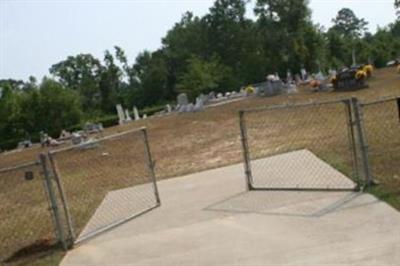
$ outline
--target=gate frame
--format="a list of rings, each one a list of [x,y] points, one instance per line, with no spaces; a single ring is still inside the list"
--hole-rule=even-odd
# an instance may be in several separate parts
[[[364,123],[364,108],[373,105],[393,101],[397,101],[399,114],[399,120],[400,118],[400,95],[396,96],[386,97],[380,99],[376,99],[371,101],[363,102],[358,101],[357,98],[353,97],[355,99],[355,103],[360,114],[360,130],[363,135],[364,143],[364,147],[362,147],[362,151],[365,155],[364,162],[364,169],[366,177],[366,186],[374,186],[380,183],[375,179],[371,169],[371,162],[369,156],[369,150],[368,139]]]
[[[74,246],[93,238],[133,219],[151,211],[156,208],[161,206],[161,202],[158,190],[156,176],[154,168],[155,168],[155,161],[153,161],[150,149],[146,127],[139,128],[108,136],[93,141],[93,143],[99,143],[104,140],[113,139],[117,137],[126,135],[137,132],[141,132],[142,134],[146,161],[150,176],[150,182],[152,183],[154,195],[157,203],[153,206],[137,213],[130,215],[123,219],[114,222],[106,226],[89,233],[84,236],[79,238],[76,234],[72,219],[73,219],[70,211],[67,196],[63,184],[63,179],[57,164],[57,160],[55,158],[56,154],[76,148],[76,145],[50,151],[47,153],[57,186],[63,208],[68,230],[69,238],[66,238],[66,242],[65,246],[72,249]]]
[[[368,159],[368,146],[365,138],[362,119],[362,112],[357,98],[353,97],[349,98],[345,98],[325,101],[316,101],[305,103],[289,104],[266,106],[244,109],[239,111],[239,123],[240,127],[245,176],[246,180],[247,190],[276,191],[329,191],[333,192],[342,191],[363,191],[365,185],[369,185],[370,175]],[[349,148],[352,156],[353,173],[356,179],[354,181],[356,186],[352,188],[303,188],[296,187],[291,188],[269,187],[254,187],[250,155],[245,117],[245,112],[259,112],[271,110],[298,108],[312,106],[319,106],[343,103],[346,108],[348,139]],[[360,166],[363,170],[363,177],[359,171]],[[361,162],[358,160],[359,152],[361,155]]]

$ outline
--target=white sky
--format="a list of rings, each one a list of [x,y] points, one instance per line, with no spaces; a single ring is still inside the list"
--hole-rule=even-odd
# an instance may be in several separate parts
[[[47,74],[50,66],[64,59],[69,55],[74,55],[80,53],[90,53],[101,59],[105,49],[111,49],[115,45],[121,46],[126,52],[131,64],[139,52],[145,49],[154,50],[160,47],[161,39],[174,24],[180,20],[182,14],[186,11],[191,11],[196,15],[203,16],[213,4],[214,0],[75,0],[0,0],[0,79],[4,78],[27,79],[30,74],[40,78]],[[385,26],[395,20],[395,13],[393,5],[394,0],[311,0],[310,4],[313,14],[313,20],[328,28],[331,24],[331,20],[342,7],[350,7],[358,17],[365,18],[370,24],[370,30],[374,32],[377,26]]]

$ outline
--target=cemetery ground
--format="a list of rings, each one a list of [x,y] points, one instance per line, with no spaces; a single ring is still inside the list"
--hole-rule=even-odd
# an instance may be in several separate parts
[[[362,101],[370,101],[384,97],[400,95],[400,76],[396,74],[395,69],[388,68],[375,71],[374,76],[368,81],[369,89],[347,92],[329,92],[313,93],[308,87],[300,88],[300,93],[293,95],[280,95],[268,98],[249,98],[228,104],[205,109],[203,112],[196,113],[174,114],[163,117],[154,117],[120,126],[105,129],[104,135],[109,135],[144,126],[148,128],[151,151],[156,162],[156,174],[158,180],[170,178],[235,164],[242,162],[242,150],[238,118],[238,111],[242,109],[266,105],[273,105],[289,103],[301,103],[311,101],[321,101],[355,96]],[[99,193],[98,184],[106,182],[110,178],[109,174],[115,167],[115,162],[111,162],[104,168],[111,169],[105,173],[95,172],[96,178],[88,179],[83,182],[79,178],[73,179],[75,183],[70,185],[77,199],[71,202],[71,209],[81,217],[80,221],[87,221],[93,215],[93,209],[80,209],[79,197],[94,197],[93,206],[98,205],[104,196],[103,192]],[[400,179],[398,173],[394,176],[390,166],[398,164],[395,157],[383,153],[381,158],[385,163],[382,170],[387,175],[379,181],[380,185],[370,188],[370,192],[400,210]],[[296,123],[305,127],[297,128],[303,137],[302,142],[309,145],[313,146],[313,139],[322,137],[328,139],[325,146],[319,148],[322,153],[336,149],[340,140],[337,133],[318,127],[318,131],[313,130],[311,125],[307,122],[306,112]],[[274,123],[274,138],[261,138],[257,139],[259,145],[277,149],[284,139],[287,128],[283,117],[278,112],[272,117],[263,117],[263,123]],[[45,148],[34,147],[23,151],[0,155],[0,168],[18,164],[36,159],[38,153],[46,151]],[[34,265],[51,264],[58,263],[64,254],[60,251],[38,253],[15,260],[15,264],[24,264],[28,262]],[[90,175],[90,157],[77,158],[74,168]],[[14,201],[24,192],[18,187],[10,187],[2,207]],[[336,168],[349,175],[350,171],[348,166],[336,158],[327,158]],[[340,121],[339,112],[333,108],[323,116],[329,121]],[[389,149],[393,142],[386,142],[387,138],[380,138],[380,145]],[[38,206],[36,201],[32,199],[33,208],[40,208],[47,209],[47,202],[43,202],[42,206]],[[118,165],[120,173],[129,170],[123,165]],[[83,228],[84,222],[77,225],[78,231]],[[115,189],[125,184],[115,182]],[[375,112],[376,119],[379,119],[379,112]],[[5,209],[0,208],[0,216],[4,217],[1,211]],[[18,223],[15,219],[9,222]]]

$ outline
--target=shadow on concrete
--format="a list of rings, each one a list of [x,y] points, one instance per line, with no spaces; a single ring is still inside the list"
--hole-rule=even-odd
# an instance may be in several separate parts
[[[206,207],[204,210],[209,211],[240,213],[254,213],[268,215],[289,216],[314,218],[323,216],[348,209],[352,209],[364,206],[378,203],[378,199],[358,200],[362,197],[363,193],[357,192],[334,192],[284,191],[246,191],[231,196],[223,200]]]

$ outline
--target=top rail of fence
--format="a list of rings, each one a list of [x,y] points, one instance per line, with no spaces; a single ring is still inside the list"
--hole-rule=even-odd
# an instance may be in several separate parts
[[[339,98],[339,99],[323,101],[315,101],[299,103],[290,103],[279,105],[267,106],[263,106],[251,108],[243,109],[239,111],[240,113],[249,112],[260,112],[270,110],[282,109],[293,108],[297,108],[313,106],[317,106],[333,104],[338,103],[350,103],[351,99],[352,98]]]
[[[66,147],[60,149],[56,149],[48,152],[51,155],[67,151],[79,148],[85,147],[85,145],[91,144],[95,144],[103,141],[112,139],[116,138],[130,134],[137,132],[145,131],[147,130],[146,127],[141,127],[139,128],[138,128],[123,132],[107,136],[99,139],[95,139],[88,143],[78,144],[80,145],[74,145]]]
[[[361,103],[361,106],[367,106],[376,104],[381,103],[387,102],[391,101],[400,100],[400,95],[396,95],[398,96],[394,96],[386,97],[376,100],[365,102]]]
[[[37,161],[33,161],[29,162],[16,165],[13,166],[0,169],[0,173],[5,173],[21,169],[30,167],[39,165],[40,163]]]

